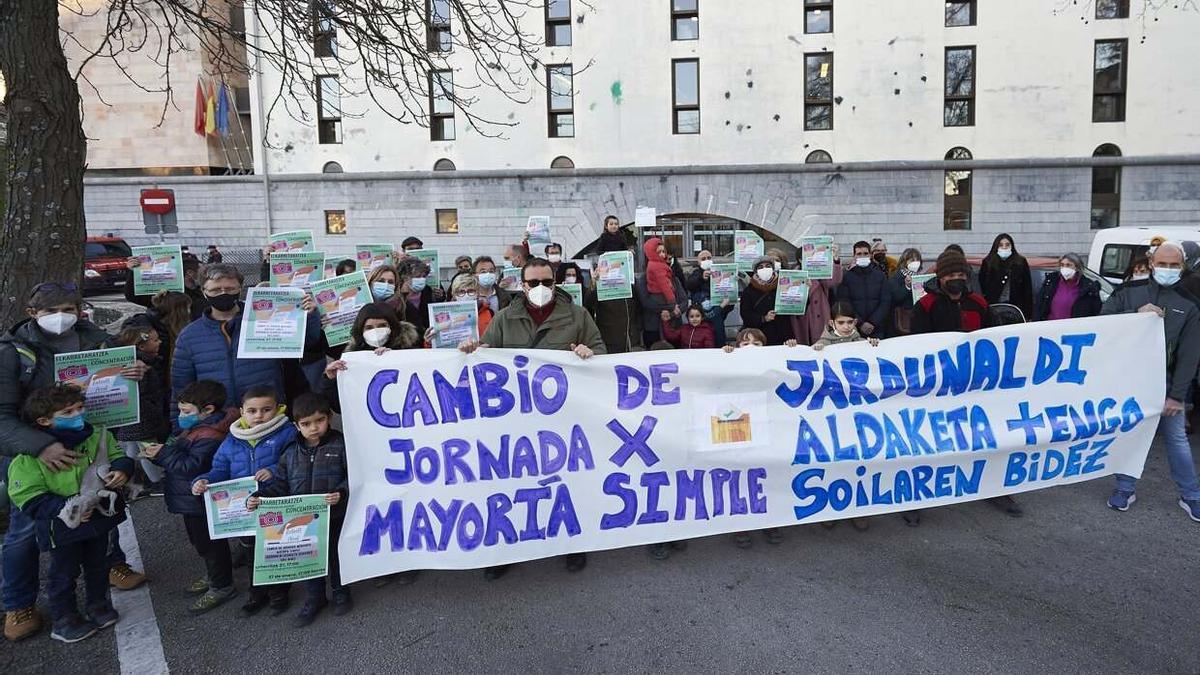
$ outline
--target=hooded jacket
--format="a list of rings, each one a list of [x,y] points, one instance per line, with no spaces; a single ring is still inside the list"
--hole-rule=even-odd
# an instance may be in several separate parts
[[[1133,313],[1146,304],[1156,305],[1163,310],[1167,361],[1167,396],[1183,403],[1200,364],[1200,300],[1180,286],[1181,282],[1169,287],[1161,286],[1152,278],[1144,280],[1127,282],[1117,289],[1102,307],[1101,315]]]
[[[234,424],[245,430],[244,420],[239,419],[230,427],[231,432],[221,443],[213,457],[211,470],[197,476],[191,483],[203,479],[211,483],[252,476],[261,468],[271,469],[277,464],[281,453],[295,438],[297,434],[296,429],[281,410],[276,419],[282,416],[284,421],[280,426],[253,443],[236,437],[232,432]]]
[[[926,295],[914,305],[911,326],[912,334],[919,334],[941,332],[970,332],[991,326],[988,302],[980,295],[967,290],[957,301],[950,298],[941,287],[937,279],[932,279],[925,283]]]
[[[174,434],[151,461],[165,470],[164,489],[165,506],[170,513],[181,515],[204,515],[203,497],[191,494],[191,485],[197,477],[210,471],[215,453],[228,434],[229,427],[238,419],[239,414],[236,408],[217,411],[200,421],[198,425],[185,431],[176,426]]]
[[[527,308],[527,300],[523,294],[515,296],[507,307],[494,316],[487,330],[481,338],[481,342],[492,347],[522,349],[532,348],[569,351],[572,345],[587,345],[597,354],[607,354],[606,348],[596,324],[584,308],[573,303],[570,295],[561,289],[554,288],[554,305],[550,314],[540,326],[536,325]]]
[[[675,283],[676,278],[669,264],[658,256],[657,248],[662,245],[662,240],[656,237],[652,237],[643,243],[643,251],[646,257],[646,282],[648,291],[652,294],[663,296],[670,303],[676,303],[677,299]]]
[[[26,319],[0,338],[0,456],[35,455],[55,441],[55,437],[25,424],[20,417],[20,409],[29,393],[35,389],[54,385],[54,357],[57,352],[48,337],[32,319]],[[100,349],[111,336],[89,321],[80,318],[72,329],[78,338],[80,351]]]
[[[989,254],[983,259],[979,272],[978,279],[982,294],[989,304],[1000,303],[1005,285],[1009,285],[1008,303],[1019,307],[1026,317],[1033,317],[1032,298],[1033,293],[1031,272],[1027,260],[1016,250],[1015,241],[1008,234],[1000,233],[994,240]],[[1013,243],[1011,256],[1006,260],[1000,258],[997,252],[1001,239],[1007,239]]]
[[[687,307],[686,294],[682,286],[673,275],[667,275],[673,286],[674,294],[678,301],[668,300],[665,295],[650,291],[648,287],[648,277],[644,275],[635,279],[634,286],[635,296],[641,309],[641,330],[656,334],[660,332],[661,311],[666,310],[673,312],[677,307],[681,312]]]

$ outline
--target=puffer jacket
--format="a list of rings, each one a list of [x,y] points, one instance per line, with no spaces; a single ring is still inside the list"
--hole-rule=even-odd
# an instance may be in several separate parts
[[[231,433],[222,441],[213,458],[210,470],[197,476],[191,483],[203,479],[211,483],[252,476],[260,469],[271,469],[278,463],[281,453],[297,436],[296,426],[286,421],[281,426],[269,435],[252,444],[236,437]],[[242,424],[240,419],[234,424]]]
[[[571,345],[587,345],[596,354],[607,354],[606,346],[594,321],[585,309],[573,303],[571,295],[557,287],[554,292],[555,303],[551,314],[540,326],[536,326],[527,309],[524,295],[515,296],[507,307],[496,314],[480,341],[484,344],[500,348],[532,348],[567,351],[571,349]]]
[[[699,326],[693,326],[688,322],[676,325],[676,321],[662,321],[662,338],[682,349],[691,349],[712,348],[716,347],[714,327],[708,321],[702,321]]]
[[[237,351],[242,318],[240,305],[238,314],[228,321],[222,322],[211,318],[211,309],[205,311],[203,317],[189,324],[180,334],[176,343],[171,371],[172,401],[191,383],[203,379],[213,380],[224,384],[229,401],[240,401],[245,391],[252,387],[262,385],[272,387],[281,397],[285,391],[281,361],[276,359],[238,359]],[[317,311],[307,315],[306,349],[313,349],[319,344],[322,330]],[[172,420],[178,414],[172,407]]]
[[[274,478],[261,486],[255,495],[263,497],[278,497],[294,495],[341,493],[342,499],[333,509],[334,514],[344,513],[348,492],[348,478],[345,443],[341,432],[330,429],[316,446],[308,446],[303,437],[297,435],[284,451],[276,467],[271,469]]]
[[[1166,342],[1167,370],[1167,397],[1183,403],[1200,364],[1200,301],[1178,283],[1169,287],[1160,286],[1154,279],[1150,279],[1127,282],[1117,289],[1103,305],[1101,315],[1133,313],[1146,304],[1152,304],[1164,310],[1164,327]]]
[[[887,276],[880,268],[875,266],[861,267],[855,266],[845,271],[837,293],[838,299],[850,302],[854,308],[860,323],[871,323],[876,331],[869,337],[882,338],[890,317],[891,297]]]
[[[913,335],[940,332],[970,332],[992,326],[988,303],[982,295],[967,291],[957,301],[950,298],[942,289],[937,279],[931,279],[925,283],[926,295],[914,305],[911,326]]]
[[[634,286],[635,295],[641,308],[641,330],[656,333],[660,332],[661,313],[664,309],[673,313],[676,307],[681,313],[686,310],[689,304],[689,299],[681,283],[672,275],[667,275],[667,280],[674,284],[673,292],[675,300],[668,300],[666,296],[649,291],[648,276],[644,275],[636,279]]]
[[[197,426],[185,431],[175,427],[175,432],[152,462],[165,470],[164,489],[164,498],[167,509],[170,513],[181,515],[204,515],[203,497],[192,495],[191,486],[195,478],[210,471],[215,453],[228,434],[229,427],[239,417],[238,409],[231,408],[224,411],[218,411],[202,420]]]
[[[34,320],[24,320],[0,338],[0,456],[35,455],[55,441],[53,437],[24,423],[20,417],[20,409],[29,393],[35,389],[54,385],[54,358],[56,350]],[[72,329],[79,337],[79,351],[100,349],[111,336],[89,321],[80,319]]]

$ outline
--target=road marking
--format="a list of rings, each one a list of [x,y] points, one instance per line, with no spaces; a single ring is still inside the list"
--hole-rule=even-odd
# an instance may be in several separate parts
[[[163,650],[160,631],[154,610],[148,585],[144,584],[139,588],[128,591],[116,591],[112,593],[114,607],[121,617],[115,628],[117,643],[118,658],[122,675],[165,675],[169,673]],[[120,541],[129,565],[135,569],[145,570],[140,554],[140,550],[131,513],[124,523],[120,524]]]

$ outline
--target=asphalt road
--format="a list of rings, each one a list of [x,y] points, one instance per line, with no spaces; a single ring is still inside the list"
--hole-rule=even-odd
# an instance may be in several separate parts
[[[1178,508],[1160,447],[1155,446],[1134,509],[1123,515],[1104,508],[1111,479],[1029,493],[1021,498],[1027,516],[1013,520],[982,502],[927,511],[921,528],[907,528],[898,515],[875,518],[869,532],[859,533],[844,524],[830,531],[813,525],[787,529],[784,543],[774,547],[757,537],[751,550],[735,549],[727,536],[693,540],[687,550],[664,561],[652,560],[641,547],[592,554],[586,571],[569,575],[556,560],[522,564],[501,581],[486,582],[479,571],[423,573],[414,585],[377,588],[369,581],[354,586],[356,610],[341,619],[326,613],[305,631],[294,631],[284,619],[236,618],[236,601],[202,617],[189,617],[182,587],[203,571],[176,518],[166,515],[160,499],[141,500],[132,507],[167,660],[172,672],[342,673],[752,672],[1115,673],[1196,673],[1200,657],[1195,608],[1200,582],[1196,541],[1200,528]],[[119,673],[116,641],[111,629],[85,643],[64,646],[43,635],[0,647],[0,673]],[[299,608],[301,590],[293,587],[293,606]],[[239,571],[239,586],[246,588],[245,569]]]

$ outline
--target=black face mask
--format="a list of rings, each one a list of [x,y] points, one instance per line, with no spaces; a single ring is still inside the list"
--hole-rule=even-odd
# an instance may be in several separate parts
[[[876,253],[874,256],[874,260],[879,263],[884,263],[886,260],[886,253]]]
[[[215,310],[223,312],[229,311],[235,308],[239,299],[240,294],[227,294],[223,293],[215,296],[206,296],[207,304]]]
[[[943,287],[948,294],[953,295],[961,295],[967,290],[967,281],[960,279],[953,279],[944,282]]]

